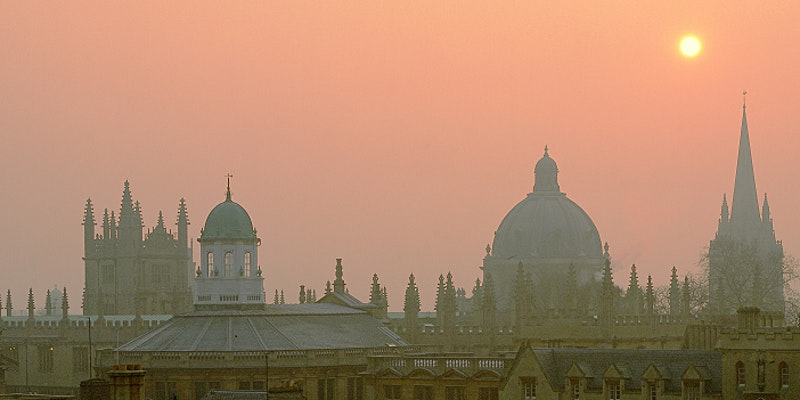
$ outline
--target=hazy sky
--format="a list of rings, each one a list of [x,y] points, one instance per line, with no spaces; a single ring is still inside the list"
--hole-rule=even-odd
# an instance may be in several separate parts
[[[659,284],[667,283],[670,269],[698,272],[697,259],[715,233],[723,192],[732,195],[743,91],[748,90],[748,116],[759,197],[768,192],[775,229],[788,254],[800,255],[798,160],[800,152],[800,2],[697,1],[449,2],[133,2],[125,7],[116,2],[0,2],[0,290],[12,289],[15,309],[24,309],[26,288],[34,287],[38,307],[43,305],[45,289],[67,285],[76,312],[83,283],[82,220],[85,202],[90,196],[100,216],[104,208],[119,210],[123,181],[130,180],[134,199],[141,201],[146,227],[154,226],[160,209],[173,229],[180,197],[188,201],[191,235],[196,238],[211,207],[224,200],[225,174],[233,173],[233,198],[248,210],[261,237],[260,258],[268,299],[278,287],[294,302],[301,283],[321,290],[333,276],[334,258],[342,257],[350,292],[365,300],[373,272],[388,286],[390,309],[401,309],[408,275],[413,272],[421,286],[423,309],[432,310],[437,276],[452,270],[458,286],[473,287],[485,249],[504,215],[533,188],[533,167],[547,144],[559,167],[561,189],[588,212],[612,252],[616,284],[625,285],[631,263]],[[698,57],[686,60],[677,49],[682,34],[695,33],[705,46]]]

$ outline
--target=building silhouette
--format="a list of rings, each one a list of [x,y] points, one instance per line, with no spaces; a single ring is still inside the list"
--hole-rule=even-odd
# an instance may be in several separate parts
[[[726,195],[723,196],[718,229],[708,248],[709,290],[709,313],[715,315],[733,315],[738,308],[755,305],[765,311],[782,315],[784,311],[784,278],[783,269],[784,255],[782,243],[776,239],[766,193],[759,209],[746,113],[746,104],[743,109],[733,197],[729,208]]]

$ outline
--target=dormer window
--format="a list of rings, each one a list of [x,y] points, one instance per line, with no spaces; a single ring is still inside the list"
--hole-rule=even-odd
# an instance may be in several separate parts
[[[621,400],[621,385],[619,380],[610,380],[606,382],[607,398],[609,400]]]
[[[570,379],[570,384],[572,396],[571,398],[574,400],[579,400],[581,395],[581,390],[580,381],[577,379]]]
[[[685,400],[700,400],[700,392],[701,394],[700,386],[700,382],[696,381],[688,381],[684,383]]]
[[[536,377],[520,377],[521,399],[524,400],[536,400]]]

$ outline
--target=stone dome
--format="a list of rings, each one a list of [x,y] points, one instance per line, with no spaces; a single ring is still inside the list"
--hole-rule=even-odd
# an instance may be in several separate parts
[[[231,200],[230,190],[229,189],[225,201],[213,208],[207,218],[203,229],[199,241],[214,239],[256,239],[256,234],[250,216],[242,206]]]
[[[537,258],[578,258],[585,257],[592,258],[602,256],[602,246],[597,228],[587,213],[579,206],[560,191],[557,179],[557,167],[545,147],[545,154],[536,165],[534,190],[507,214],[496,231],[492,251],[493,257],[522,259]]]

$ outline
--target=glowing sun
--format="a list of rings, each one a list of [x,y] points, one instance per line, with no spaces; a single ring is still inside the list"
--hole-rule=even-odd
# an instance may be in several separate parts
[[[694,57],[700,52],[701,48],[701,44],[698,38],[691,36],[686,36],[681,40],[680,45],[680,50],[682,54],[686,57]]]

